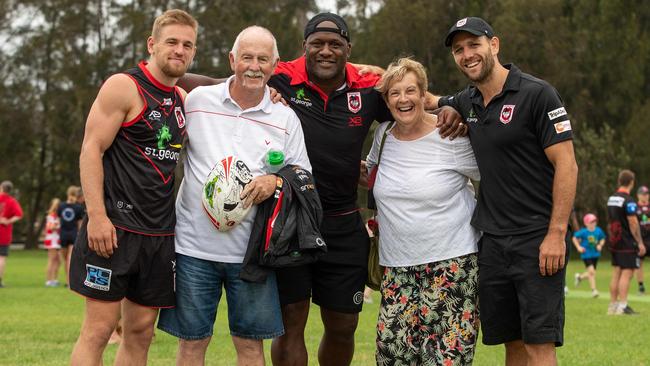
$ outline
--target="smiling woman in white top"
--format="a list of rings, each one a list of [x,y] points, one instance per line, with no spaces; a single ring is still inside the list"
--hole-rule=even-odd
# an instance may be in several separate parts
[[[377,328],[377,364],[392,364],[397,361],[406,364],[470,364],[473,358],[478,326],[477,295],[478,265],[476,251],[481,234],[469,224],[475,205],[474,190],[470,180],[480,180],[478,169],[468,137],[462,137],[452,140],[441,138],[436,128],[437,117],[424,111],[424,99],[427,83],[426,72],[421,64],[408,58],[403,58],[389,66],[377,87],[384,97],[396,123],[387,131],[389,122],[382,124],[376,129],[373,146],[367,158],[368,170],[377,163],[382,137],[386,135],[373,191],[378,211],[380,264],[387,267],[381,285],[382,298]]]

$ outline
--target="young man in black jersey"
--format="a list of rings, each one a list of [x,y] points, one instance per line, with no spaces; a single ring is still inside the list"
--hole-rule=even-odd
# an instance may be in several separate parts
[[[471,223],[484,233],[479,249],[479,299],[481,306],[481,323],[484,343],[489,345],[506,344],[506,365],[553,365],[557,364],[555,348],[563,343],[565,262],[568,252],[566,244],[567,226],[575,195],[578,168],[574,156],[570,121],[557,91],[544,81],[522,72],[514,65],[502,65],[498,58],[500,43],[489,24],[480,18],[470,17],[458,20],[450,29],[445,40],[458,68],[473,84],[457,94],[440,98],[438,105],[450,105],[460,112],[469,128],[469,135],[481,174],[478,201]]]
[[[610,302],[608,310],[608,315],[628,315],[637,314],[627,305],[627,299],[630,282],[633,277],[635,270],[639,268],[640,258],[645,255],[646,251],[641,235],[639,221],[637,217],[637,204],[630,195],[635,183],[635,174],[629,170],[622,170],[618,177],[618,190],[608,198],[607,204],[608,216],[608,228],[609,248],[612,254],[612,264],[614,268],[610,285]]]
[[[159,308],[174,306],[174,228],[173,177],[184,134],[185,122],[183,106],[184,91],[175,87],[177,80],[184,74],[191,63],[196,51],[197,21],[182,10],[170,10],[155,19],[151,35],[147,41],[149,60],[126,72],[111,76],[103,85],[89,113],[80,158],[80,173],[87,206],[87,216],[73,250],[70,272],[70,288],[86,298],[86,312],[80,335],[71,356],[71,365],[99,365],[106,344],[121,315],[124,321],[123,339],[116,356],[115,364],[145,365]]]

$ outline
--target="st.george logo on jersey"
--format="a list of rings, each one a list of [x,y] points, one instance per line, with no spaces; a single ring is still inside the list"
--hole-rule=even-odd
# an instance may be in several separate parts
[[[185,119],[181,109],[181,107],[175,107],[174,111],[176,119],[177,119],[178,127],[180,128],[184,128],[185,124]]]
[[[503,105],[500,115],[500,122],[504,124],[508,124],[512,119],[514,113],[515,105]]]
[[[348,92],[347,94],[348,102],[348,106],[349,110],[353,113],[355,113],[359,112],[362,106],[361,99],[361,93],[359,92]]]

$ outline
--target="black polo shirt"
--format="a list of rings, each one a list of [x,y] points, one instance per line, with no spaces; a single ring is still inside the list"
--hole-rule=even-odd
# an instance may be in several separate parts
[[[609,247],[611,252],[628,253],[636,253],[636,242],[631,232],[628,220],[628,216],[635,216],[637,213],[637,205],[633,198],[625,190],[619,190],[608,198],[607,206],[608,218]]]
[[[481,230],[494,235],[506,235],[521,234],[547,228],[549,224],[552,208],[552,196],[554,169],[543,150],[552,145],[572,138],[571,125],[559,94],[551,85],[542,80],[521,72],[515,65],[503,65],[510,70],[502,91],[484,107],[482,93],[473,85],[454,95],[441,98],[439,105],[450,105],[460,112],[469,127],[469,135],[481,175],[478,202],[472,220],[473,225]]]
[[[312,167],[317,189],[325,212],[329,214],[342,213],[356,208],[359,167],[364,140],[374,120],[382,122],[392,118],[390,113],[381,95],[374,88],[379,79],[377,75],[359,75],[358,70],[348,63],[346,67],[346,84],[328,96],[317,86],[308,80],[304,56],[289,62],[280,62],[268,84],[280,92],[300,119],[304,134],[306,147]]]

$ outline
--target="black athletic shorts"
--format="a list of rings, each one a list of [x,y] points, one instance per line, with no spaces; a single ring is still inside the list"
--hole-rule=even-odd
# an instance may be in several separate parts
[[[0,245],[0,256],[8,257],[9,255],[10,244],[6,245]]]
[[[557,347],[563,344],[565,267],[552,276],[541,276],[539,269],[539,248],[546,234],[546,230],[512,236],[496,236],[485,233],[479,245],[479,297],[481,326],[483,334],[483,344],[494,345],[522,339],[527,344],[555,343]],[[568,246],[565,258],[568,260]]]
[[[359,313],[362,309],[364,288],[367,277],[367,265],[369,249],[369,239],[364,222],[359,212],[340,216],[325,216],[321,226],[321,233],[326,243],[328,252],[313,264],[276,270],[280,299],[282,305],[290,304],[313,298],[313,302],[323,308],[344,313]]]
[[[597,269],[598,259],[600,258],[585,258],[587,259],[583,259],[584,264],[586,268],[593,265],[594,269]]]
[[[84,220],[72,253],[70,268],[70,289],[88,298],[105,301],[119,301],[125,298],[140,305],[154,308],[171,307],[175,306],[175,261],[174,236],[149,236],[116,229],[118,247],[110,258],[102,257],[88,248],[87,233],[87,221]]]
[[[612,266],[620,267],[622,269],[638,269],[640,266],[640,258],[637,251],[624,252],[612,251],[611,260]]]
[[[77,231],[63,231],[63,229],[60,233],[60,244],[62,248],[74,245],[75,242],[77,237]]]

